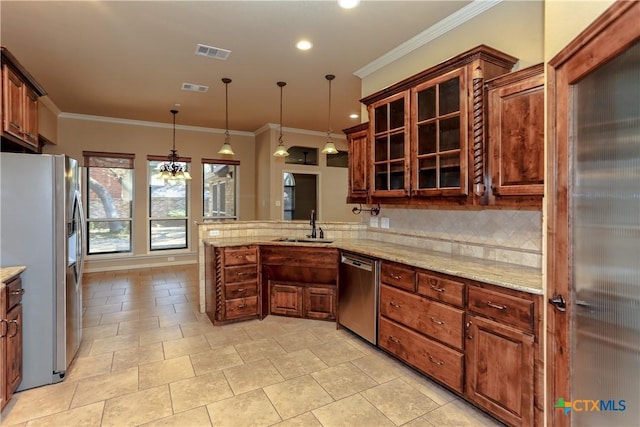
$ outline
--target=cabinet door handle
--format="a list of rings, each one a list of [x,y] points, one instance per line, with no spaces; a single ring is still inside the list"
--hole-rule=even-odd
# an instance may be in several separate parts
[[[22,288],[21,289],[12,291],[11,290],[10,295],[14,295],[18,296],[20,295],[24,295],[26,289]]]
[[[434,317],[430,317],[431,322],[439,325],[444,325],[445,323],[445,322],[440,320],[436,320]]]
[[[399,339],[392,337],[394,336],[389,336],[389,341],[391,341],[397,344],[401,344],[401,341]]]
[[[24,135],[28,137],[29,138],[33,139],[34,137],[34,135],[32,133],[28,132],[24,132]]]
[[[471,340],[473,338],[471,334],[470,333],[470,327],[472,326],[472,322],[470,321],[469,320],[466,324],[466,329],[467,339]]]
[[[392,301],[390,301],[389,304],[390,305],[393,307],[398,309],[401,308],[401,305],[397,304]]]
[[[397,275],[393,273],[390,273],[390,275],[393,279],[397,280],[401,280],[402,278],[402,276],[401,275]]]
[[[502,305],[494,303],[490,301],[487,301],[487,306],[500,310],[504,310],[508,307],[506,305]]]
[[[441,360],[439,361],[435,360],[431,355],[427,353],[426,355],[431,362],[435,364],[440,366],[444,365],[445,362]]]
[[[13,334],[9,333],[9,326],[7,326],[7,331],[8,335],[7,336],[8,338],[12,338],[16,336],[18,334],[19,330],[19,324],[17,320],[11,320],[6,323],[11,324],[15,324],[15,331]]]
[[[445,291],[445,289],[441,287],[439,287],[431,283],[430,288],[433,290],[441,293]]]

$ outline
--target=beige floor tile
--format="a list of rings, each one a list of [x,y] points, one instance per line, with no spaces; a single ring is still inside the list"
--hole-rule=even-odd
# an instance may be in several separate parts
[[[313,415],[319,420],[324,427],[374,427],[394,427],[395,425],[363,397],[359,393],[351,396],[312,411]]]
[[[118,335],[128,334],[138,332],[145,330],[159,329],[159,321],[157,316],[151,316],[149,317],[142,317],[138,320],[134,320],[124,321],[119,322],[118,331]]]
[[[101,425],[104,427],[112,426],[117,427],[137,425],[145,423],[172,415],[171,402],[168,385],[161,386],[144,390],[138,392],[116,397],[106,401]]]
[[[162,343],[155,343],[147,345],[118,351],[114,352],[113,363],[111,369],[113,371],[117,371],[150,363],[164,360],[164,355]]]
[[[64,382],[43,387],[36,388],[16,393],[2,413],[2,423],[9,426],[64,411],[68,409],[74,394],[77,384],[76,382]]]
[[[417,418],[403,425],[402,427],[438,427],[440,426],[435,426],[426,419],[426,415],[421,417]]]
[[[471,405],[458,399],[456,399],[424,415],[423,418],[432,424],[436,426],[477,427],[495,427],[502,426],[502,424],[480,411],[476,409]]]
[[[154,362],[139,366],[139,389],[142,390],[164,384],[195,376],[189,357],[187,356]]]
[[[156,298],[156,305],[159,306],[174,304],[176,304],[188,302],[185,296],[181,294],[182,295],[168,296],[160,297]]]
[[[262,359],[257,361],[247,363],[243,365],[226,369],[223,371],[235,395],[240,394],[270,385],[284,381],[284,379],[270,361],[266,359]]]
[[[83,328],[97,326],[99,326],[102,315],[100,314],[85,314],[83,311],[82,323],[83,321]]]
[[[153,306],[149,306],[139,307],[141,317],[159,316],[172,316],[176,314],[176,312],[173,305]]]
[[[299,377],[266,387],[263,390],[270,400],[280,415],[282,419],[288,419],[320,407],[333,402],[331,397],[310,375]]]
[[[376,354],[369,354],[369,355],[356,359],[351,362],[376,381],[381,384],[400,377],[404,374],[409,373],[405,370],[400,369],[394,364],[389,362],[389,357],[387,356]]]
[[[153,289],[156,290],[164,290],[179,289],[183,288],[179,282],[168,282],[166,283],[153,285]]]
[[[127,293],[121,295],[113,296],[108,297],[107,303],[110,304],[127,302],[134,301],[138,301],[142,299],[142,297],[138,294],[129,290],[129,292],[125,292]],[[151,301],[155,302],[152,297],[150,299]]]
[[[289,379],[327,368],[327,365],[308,349],[305,349],[277,356],[272,356],[270,359],[274,365],[285,379]]]
[[[255,323],[242,327],[253,340],[258,340],[285,334],[287,331],[280,325],[274,322],[266,321],[270,318],[267,318],[259,323]]]
[[[274,340],[270,338],[263,339],[235,345],[236,349],[245,362],[263,359],[285,354],[284,349]]]
[[[81,357],[86,357],[90,356],[90,351],[93,344],[93,340],[87,339],[88,340],[83,339],[80,344],[79,348],[76,354],[76,358]]]
[[[111,304],[95,306],[87,307],[84,312],[84,316],[92,316],[104,314],[109,313],[118,312],[122,310],[122,303],[117,303],[115,304]]]
[[[141,346],[148,344],[155,343],[182,338],[182,333],[179,325],[172,325],[174,326],[162,327],[157,329],[142,331],[140,333],[139,341]]]
[[[211,427],[211,422],[206,407],[203,406],[198,408],[180,413],[144,424],[140,427]]]
[[[179,312],[181,313],[167,314],[161,314],[159,317],[161,327],[176,325],[180,325],[184,324],[198,321],[197,317],[191,312]],[[172,310],[174,308],[171,306]]]
[[[281,419],[277,412],[265,394],[262,390],[254,390],[234,397],[207,405],[207,409],[213,426],[230,427],[257,426],[267,426],[279,422]]]
[[[111,288],[111,289],[98,290],[93,292],[91,296],[91,298],[109,297],[110,296],[122,295],[125,293],[125,289],[120,289],[116,288],[116,289]]]
[[[196,375],[200,375],[242,365],[245,363],[233,346],[214,348],[209,351],[193,354],[190,356],[193,367],[195,371]]]
[[[110,372],[112,367],[113,353],[109,352],[94,356],[86,356],[88,357],[77,356],[72,363],[67,372],[65,381],[76,381],[85,378]]]
[[[455,394],[447,390],[443,387],[428,379],[422,375],[416,372],[412,372],[403,376],[402,379],[410,385],[428,397],[439,405],[443,405],[456,399],[457,397]]]
[[[168,290],[153,290],[151,286],[144,284],[140,284],[142,285],[134,289],[128,290],[128,294],[135,295],[141,299],[152,299],[165,297],[169,296]]]
[[[321,345],[323,342],[318,338],[308,331],[299,331],[276,336],[274,338],[287,352],[291,352],[312,347],[314,346]]]
[[[154,298],[149,298],[147,297],[143,298],[138,296],[135,293],[130,301],[126,301],[122,303],[123,308],[122,309],[126,311],[133,310],[138,310],[142,313],[144,311],[146,315],[150,315],[157,314],[153,312],[149,313],[149,311],[157,308]]]
[[[93,343],[89,354],[94,355],[121,350],[129,348],[133,348],[139,346],[139,334],[128,334],[124,335],[117,335],[113,337],[103,338],[93,340]]]
[[[110,297],[101,297],[97,298],[83,298],[83,307],[87,307],[104,305],[108,304],[108,298]]]
[[[205,335],[211,347],[213,348],[244,343],[252,341],[251,337],[240,327],[233,327],[233,325],[226,325],[223,327],[214,327],[213,331]]]
[[[194,293],[195,300],[191,300],[191,294],[187,294],[185,295],[189,301],[184,303],[173,304],[173,307],[176,313],[181,312],[190,312],[199,310],[199,299],[198,295]]]
[[[168,359],[207,351],[211,349],[204,335],[197,335],[189,337],[175,340],[165,341],[163,343],[165,359]]]
[[[128,310],[124,311],[103,314],[100,323],[102,325],[121,322],[130,321],[135,321],[140,318],[140,314],[139,310]]]
[[[231,397],[234,395],[222,371],[204,375],[170,383],[170,389],[174,413],[178,413]]]
[[[311,412],[308,412],[303,414],[283,421],[279,423],[273,425],[273,427],[322,427],[322,424],[315,417]]]
[[[330,342],[317,346],[311,347],[310,350],[329,366],[337,365],[343,363],[365,356],[366,355],[348,343],[342,340],[335,340],[337,341]]]
[[[70,407],[74,408],[126,394],[138,391],[138,368],[134,367],[129,369],[107,374],[95,376],[79,381],[77,388]]]
[[[343,363],[311,374],[318,382],[335,400],[339,400],[350,395],[357,393],[378,385],[379,384],[351,363]]]
[[[88,327],[84,327],[82,331],[82,336],[83,340],[91,340],[99,338],[104,338],[113,336],[117,335],[118,331],[118,323],[113,323],[115,324],[100,325]]]
[[[45,426],[49,427],[54,426],[85,426],[90,427],[100,425],[102,418],[104,403],[105,402],[101,401],[93,404],[65,411],[45,417],[30,421],[25,425],[28,427]]]
[[[200,321],[193,323],[189,323],[180,325],[184,338],[196,335],[204,335],[215,332],[215,328],[208,319],[205,321]]]
[[[374,387],[360,393],[379,410],[397,425],[401,425],[421,416],[430,411],[435,409],[439,406],[417,390],[406,383],[401,379],[396,379],[384,384]]]
[[[335,323],[324,322],[324,324],[319,324],[312,328],[308,329],[308,331],[318,338],[324,343],[328,342],[332,342],[336,340],[340,340],[345,339],[346,335],[343,329],[336,329]]]

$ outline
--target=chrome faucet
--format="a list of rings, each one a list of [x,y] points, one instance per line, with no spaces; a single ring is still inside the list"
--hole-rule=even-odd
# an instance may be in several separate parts
[[[311,234],[306,237],[315,238],[317,237],[316,230],[316,223],[315,210],[311,210],[311,215],[310,224],[312,228],[311,233]]]

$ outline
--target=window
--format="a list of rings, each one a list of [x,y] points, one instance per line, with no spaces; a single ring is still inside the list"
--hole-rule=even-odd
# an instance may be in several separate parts
[[[288,149],[289,155],[285,159],[286,164],[313,165],[318,165],[318,149],[313,147],[293,146]]]
[[[160,165],[166,161],[166,157],[158,156],[148,156],[149,211],[149,227],[150,251],[188,248],[188,225],[189,219],[188,202],[189,180],[160,179],[158,175]],[[178,158],[180,164],[187,168],[191,158]]]
[[[335,154],[326,154],[326,163],[328,167],[333,167],[348,168],[348,151],[340,151]]]
[[[132,227],[134,154],[91,152],[83,152],[86,171],[87,248],[87,254],[128,253],[132,252]]]
[[[238,180],[239,165],[239,161],[207,159],[202,159],[203,179],[203,220],[207,221],[227,219],[237,219],[237,200],[236,196]]]

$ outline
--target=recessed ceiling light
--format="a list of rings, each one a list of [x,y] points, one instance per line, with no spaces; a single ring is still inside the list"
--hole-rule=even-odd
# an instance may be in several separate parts
[[[311,49],[313,45],[312,44],[310,41],[304,39],[297,42],[296,47],[300,50],[307,50]]]
[[[349,117],[352,119],[355,119],[359,117],[359,115],[354,113],[352,115],[351,113]]]
[[[345,9],[350,9],[354,8],[359,5],[360,1],[361,0],[338,0],[338,2],[339,6]]]

